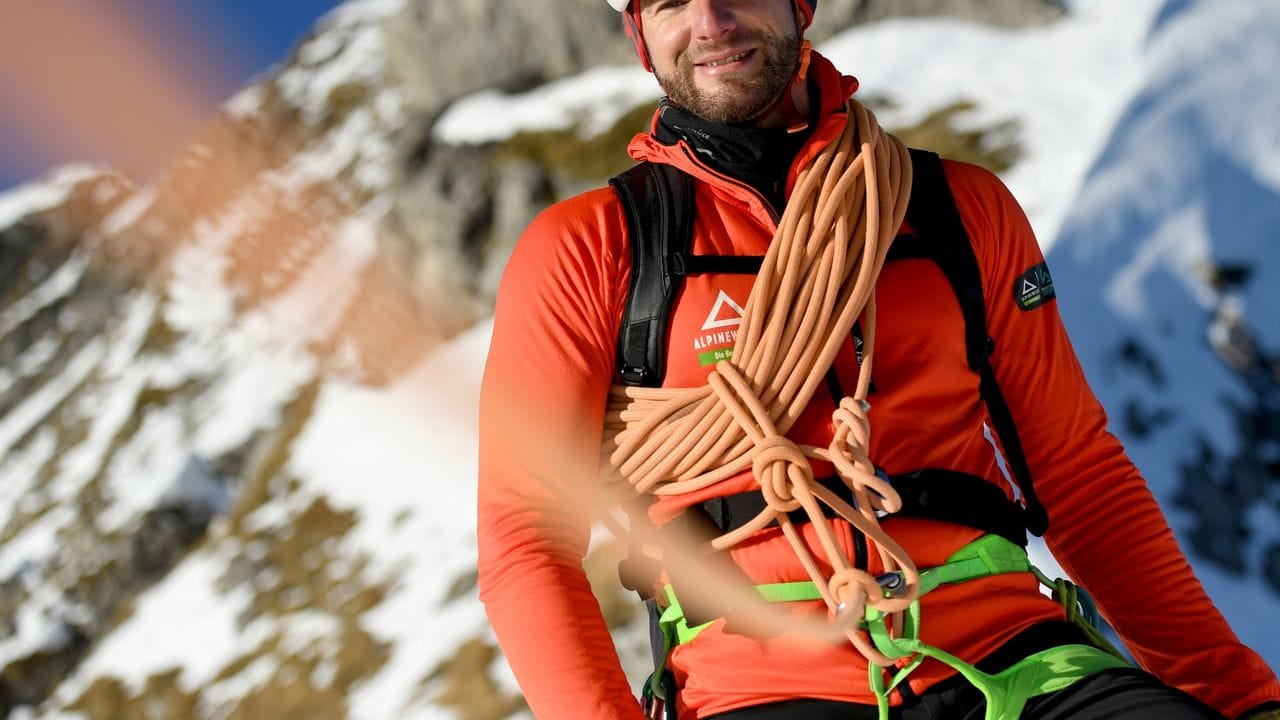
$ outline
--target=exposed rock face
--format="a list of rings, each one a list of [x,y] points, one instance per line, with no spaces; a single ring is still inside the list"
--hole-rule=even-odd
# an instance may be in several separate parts
[[[509,90],[526,89],[595,65],[626,62],[631,53],[617,14],[602,0],[536,0],[529,2],[480,1],[476,2],[440,2],[429,0],[409,3],[387,29],[388,55],[393,75],[404,88],[407,105],[414,111],[430,118],[451,101],[482,88],[493,87]]]

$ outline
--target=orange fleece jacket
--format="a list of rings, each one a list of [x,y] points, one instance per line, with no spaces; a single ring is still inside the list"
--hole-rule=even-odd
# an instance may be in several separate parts
[[[642,717],[581,566],[588,544],[606,393],[614,380],[616,340],[629,281],[630,253],[622,209],[612,189],[598,189],[559,203],[538,216],[519,243],[502,280],[482,392],[478,531],[481,596],[495,631],[535,716],[638,720]],[[1091,593],[1143,667],[1231,716],[1280,695],[1276,676],[1256,654],[1240,643],[1196,580],[1145,482],[1106,427],[1105,413],[1085,382],[1053,301],[1026,312],[1013,299],[1022,274],[1044,260],[1022,210],[997,178],[976,166],[948,161],[944,168],[981,268],[989,329],[997,344],[992,362],[1019,429],[1035,484],[1051,520],[1046,540],[1063,567]],[[953,291],[931,260],[902,260],[887,265],[877,284],[879,315],[871,413],[872,460],[892,474],[928,467],[952,468],[990,479],[1010,492],[997,465],[995,445],[984,433],[987,414],[964,356],[963,324]],[[803,696],[873,704],[863,659],[849,646],[815,648],[724,633],[720,621],[674,652],[669,662],[681,685],[680,717],[703,717],[741,707]],[[1063,617],[1059,606],[1041,596],[1031,575],[1015,573],[937,589],[923,600],[923,640],[974,662],[1029,625]],[[694,253],[702,255],[764,255],[776,226],[759,193],[704,166],[686,145],[664,146],[650,134],[637,136],[630,148],[632,157],[677,165],[697,178]],[[667,387],[701,385],[709,369],[704,353],[732,346],[732,304],[744,305],[754,276],[690,275],[676,303],[668,346]],[[822,104],[819,123],[791,169],[789,188],[801,166],[843,129],[842,105],[857,85],[815,53],[812,71]],[[884,525],[923,568],[938,563],[977,534],[971,529],[932,521],[889,518]],[[733,551],[734,560],[758,583],[807,578],[774,528]],[[820,392],[789,437],[823,447],[830,436],[831,398]],[[916,693],[953,674],[947,667],[928,661],[910,679]],[[853,388],[858,367],[850,344],[835,363],[844,388]],[[663,500],[652,517],[666,518],[701,497]],[[749,473],[718,485],[715,495],[744,491],[754,485]],[[826,613],[809,604],[794,611]]]

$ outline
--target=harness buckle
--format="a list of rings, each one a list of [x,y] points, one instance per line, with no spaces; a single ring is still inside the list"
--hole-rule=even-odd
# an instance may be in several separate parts
[[[643,385],[649,373],[647,369],[643,367],[633,367],[624,365],[621,369],[620,374],[624,384],[632,386],[638,386]]]
[[[889,595],[896,598],[904,597],[909,590],[909,586],[902,574],[898,572],[880,574],[876,579],[877,584]]]

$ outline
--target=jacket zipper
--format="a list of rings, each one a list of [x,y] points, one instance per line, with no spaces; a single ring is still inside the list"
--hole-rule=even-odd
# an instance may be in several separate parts
[[[686,142],[680,141],[679,146],[687,158],[695,165],[701,169],[713,175],[717,178],[730,185],[742,188],[760,200],[761,204],[766,210],[774,226],[775,232],[780,222],[780,215],[772,205],[766,196],[751,185],[718,171],[701,161],[691,150]]]

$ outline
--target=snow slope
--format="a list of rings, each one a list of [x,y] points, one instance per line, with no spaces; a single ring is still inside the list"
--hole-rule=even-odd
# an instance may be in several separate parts
[[[287,505],[263,505],[251,520],[262,527],[283,523],[318,496],[338,507],[355,510],[360,520],[354,532],[342,540],[342,557],[369,556],[374,564],[361,572],[374,577],[395,576],[399,579],[385,600],[361,620],[374,635],[393,641],[386,667],[350,697],[352,718],[437,718],[450,716],[417,700],[422,676],[468,638],[487,635],[487,624],[477,601],[444,604],[451,582],[474,566],[475,549],[469,509],[475,507],[476,416],[481,359],[487,351],[489,326],[486,322],[436,352],[396,385],[376,390],[343,383],[325,385],[312,420],[295,445],[290,471],[305,479],[305,490],[289,499]],[[261,618],[246,625],[239,619],[251,603],[251,594],[242,590],[227,592],[219,584],[235,546],[216,542],[192,555],[142,599],[132,616],[103,642],[58,693],[62,703],[73,701],[92,678],[115,674],[137,692],[150,676],[179,666],[183,685],[202,688],[210,705],[244,695],[280,669],[268,661],[228,679],[216,677],[220,670],[283,628],[276,620]],[[333,619],[319,611],[298,614],[284,621],[284,635],[299,646],[336,636]],[[75,717],[58,713],[39,717]]]
[[[1280,89],[1273,76],[1280,63],[1280,3],[1246,0],[1168,3],[1157,17],[1145,41],[1149,79],[1124,112],[1083,184],[1050,257],[1065,318],[1087,373],[1115,419],[1128,405],[1164,418],[1147,436],[1116,427],[1133,459],[1142,468],[1186,545],[1194,518],[1173,503],[1183,479],[1182,465],[1195,459],[1200,438],[1225,457],[1242,449],[1230,404],[1250,407],[1249,385],[1212,350],[1225,321],[1236,317],[1250,329],[1261,349],[1275,355],[1280,347],[1280,325],[1274,312],[1280,307],[1280,255],[1275,240],[1280,218]],[[1280,496],[1273,476],[1270,490],[1243,508],[1248,494],[1209,513],[1240,513],[1249,533],[1242,575],[1193,556],[1199,576],[1240,635],[1276,666],[1280,666],[1280,587],[1268,587],[1261,577],[1264,551],[1280,542]],[[1236,288],[1213,283],[1213,269],[1234,265],[1251,266],[1251,277]],[[1157,359],[1154,371],[1118,361],[1125,340]],[[1201,500],[1223,500],[1212,492],[1213,477],[1190,479],[1188,488],[1202,487]]]

